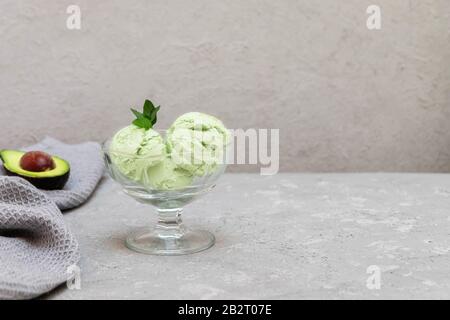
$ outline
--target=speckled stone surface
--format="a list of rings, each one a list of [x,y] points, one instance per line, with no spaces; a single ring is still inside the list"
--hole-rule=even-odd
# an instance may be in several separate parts
[[[68,290],[64,286],[43,298],[63,299],[132,298],[145,299],[275,299],[329,298],[334,299],[450,298],[450,175],[414,174],[281,174],[269,177],[247,174],[229,174],[224,176],[215,190],[187,207],[185,211],[185,222],[190,226],[207,229],[215,233],[218,242],[212,249],[192,255],[173,257],[148,256],[129,251],[123,244],[126,234],[134,228],[154,221],[155,215],[152,208],[138,203],[121,192],[118,186],[108,179],[104,180],[94,197],[83,207],[67,213],[65,218],[78,238],[82,254],[81,290]],[[381,289],[370,290],[366,285],[368,266],[378,266],[381,271]]]

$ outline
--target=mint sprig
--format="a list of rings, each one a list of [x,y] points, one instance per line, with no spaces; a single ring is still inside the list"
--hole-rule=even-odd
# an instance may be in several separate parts
[[[157,121],[157,112],[159,111],[160,107],[161,106],[155,107],[154,104],[149,100],[145,100],[145,102],[143,106],[143,113],[140,112],[132,108],[131,109],[136,118],[132,123],[136,126],[144,129],[147,130],[151,129],[153,126]]]

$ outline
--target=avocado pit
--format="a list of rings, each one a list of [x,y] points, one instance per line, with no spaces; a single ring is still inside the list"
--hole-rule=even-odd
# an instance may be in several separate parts
[[[50,155],[44,152],[40,151],[31,151],[24,154],[21,158],[20,163],[20,167],[25,170],[33,172],[42,172],[51,170],[55,169],[56,165],[54,161]]]

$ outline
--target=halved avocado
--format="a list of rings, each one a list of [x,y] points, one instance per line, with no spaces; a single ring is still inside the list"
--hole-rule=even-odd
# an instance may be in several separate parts
[[[0,157],[3,163],[4,168],[8,175],[19,176],[25,179],[39,189],[50,190],[58,190],[63,188],[69,179],[70,173],[70,166],[68,162],[56,156],[51,156],[55,164],[55,168],[51,170],[40,172],[35,172],[24,170],[20,165],[20,161],[25,152],[14,150],[0,150]]]

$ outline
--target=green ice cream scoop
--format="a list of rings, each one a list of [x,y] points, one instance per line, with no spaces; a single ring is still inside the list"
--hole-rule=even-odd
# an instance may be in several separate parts
[[[144,180],[142,181],[144,185],[150,186],[158,190],[174,190],[183,188],[192,184],[193,178],[191,174],[183,169],[179,168],[172,160],[169,156],[166,156],[163,161],[156,165],[148,168]]]
[[[113,138],[110,147],[110,152],[111,160],[120,172],[128,178],[135,181],[139,181],[143,179],[149,167],[155,166],[165,159],[165,145],[163,139],[159,133],[151,129],[147,130],[138,127],[134,125],[130,125],[117,132]]]
[[[197,112],[191,112],[183,115],[176,119],[169,129],[167,133],[166,143],[172,159],[178,167],[183,169],[193,175],[198,176],[202,176],[213,173],[224,160],[224,154],[225,148],[230,139],[229,132],[220,120],[210,115]]]

